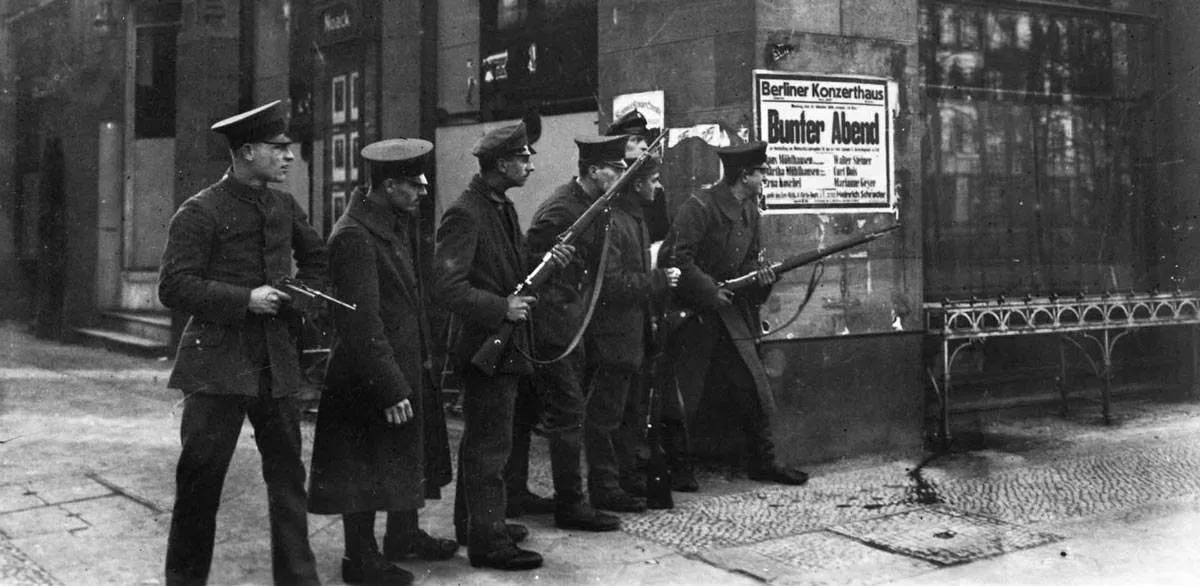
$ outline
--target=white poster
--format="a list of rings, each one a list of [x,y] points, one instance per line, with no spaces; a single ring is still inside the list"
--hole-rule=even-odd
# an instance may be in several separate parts
[[[896,84],[883,78],[858,76],[839,76],[754,70],[754,113],[758,138],[768,143],[768,172],[763,183],[765,213],[852,213],[891,212],[895,205],[893,143]]]
[[[644,92],[618,95],[613,98],[613,120],[636,108],[645,118],[649,129],[665,129],[665,98],[662,90]]]

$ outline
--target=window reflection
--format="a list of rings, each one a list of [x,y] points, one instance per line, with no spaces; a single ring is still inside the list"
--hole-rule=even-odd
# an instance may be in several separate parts
[[[930,156],[925,157],[927,299],[948,296],[1123,290],[1153,287],[1144,254],[1149,178],[1134,172],[1131,162],[1153,156],[1148,107],[1138,97],[1153,90],[1152,30],[1146,22],[1110,15],[1023,11],[995,6],[931,1],[922,6],[921,52],[929,104]]]

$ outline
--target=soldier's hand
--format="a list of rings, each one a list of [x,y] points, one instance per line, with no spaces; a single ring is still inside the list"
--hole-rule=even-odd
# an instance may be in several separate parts
[[[725,306],[732,304],[734,296],[734,293],[730,290],[723,287],[717,289],[718,305]]]
[[[664,270],[667,281],[668,287],[673,288],[677,287],[681,276],[681,270],[675,267],[671,267]]]
[[[549,253],[552,257],[552,261],[558,269],[564,268],[569,265],[573,257],[576,248],[572,245],[561,243],[557,243],[550,249]]]
[[[768,264],[761,264],[756,271],[756,279],[759,285],[764,286],[769,286],[775,283],[778,279],[778,278],[772,266]]]
[[[405,399],[394,405],[384,410],[385,418],[389,424],[400,425],[405,423],[413,418],[413,411],[411,403],[409,399]]]
[[[536,301],[536,297],[511,295],[507,297],[508,306],[506,319],[515,322],[519,322],[528,319],[530,309]]]
[[[269,285],[261,285],[251,291],[250,300],[248,306],[248,311],[257,314],[275,315],[279,310],[283,303],[291,300],[290,295]]]

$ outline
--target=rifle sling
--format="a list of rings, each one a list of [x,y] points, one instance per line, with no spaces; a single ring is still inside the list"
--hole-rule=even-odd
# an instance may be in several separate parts
[[[528,353],[518,345],[517,350],[528,360],[538,365],[546,365],[561,361],[571,354],[582,340],[588,326],[593,317],[605,278],[605,269],[609,252],[609,246],[611,234],[611,212],[605,210],[604,214],[609,214],[605,226],[601,253],[599,261],[596,281],[591,293],[587,311],[578,330],[567,347],[560,355],[548,360],[538,359],[532,355],[534,351],[532,345]]]

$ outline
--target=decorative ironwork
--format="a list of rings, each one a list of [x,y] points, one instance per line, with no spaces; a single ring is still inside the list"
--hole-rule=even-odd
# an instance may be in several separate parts
[[[1112,355],[1117,341],[1136,329],[1161,326],[1200,325],[1200,292],[1177,292],[1171,293],[1138,293],[1037,297],[1027,296],[1018,300],[1011,300],[1002,295],[994,299],[946,300],[924,304],[927,334],[942,337],[941,385],[932,370],[929,374],[941,402],[941,439],[945,445],[949,440],[949,402],[952,367],[960,352],[967,347],[994,337],[1052,334],[1080,349],[1093,371],[1102,382],[1103,418],[1110,422]],[[1059,388],[1066,410],[1065,369],[1065,354],[1060,352]],[[1098,357],[1090,353],[1087,341],[1094,343]]]
[[[1023,300],[996,299],[983,301],[959,301],[924,304],[928,332],[951,338],[973,338],[1084,331],[1106,329],[1123,329],[1163,325],[1200,324],[1200,293],[1178,293],[1170,294],[1080,295],[1072,298],[1052,297],[1027,298]]]

